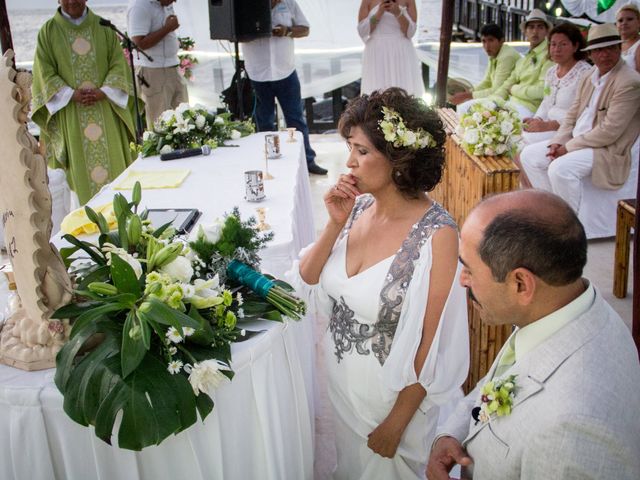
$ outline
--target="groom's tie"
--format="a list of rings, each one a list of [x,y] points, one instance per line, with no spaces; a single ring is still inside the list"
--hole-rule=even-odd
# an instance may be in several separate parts
[[[515,335],[512,335],[504,349],[496,367],[493,378],[498,378],[504,374],[515,362],[516,359],[515,354]]]

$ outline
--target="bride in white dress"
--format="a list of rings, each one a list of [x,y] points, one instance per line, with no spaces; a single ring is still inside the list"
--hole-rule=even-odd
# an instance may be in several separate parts
[[[437,114],[418,100],[396,88],[353,99],[341,119],[339,128],[349,147],[348,174],[341,175],[338,183],[323,197],[330,219],[318,240],[304,251],[299,266],[298,287],[318,310],[331,320],[323,341],[330,401],[334,415],[337,457],[336,479],[423,479],[429,450],[434,437],[440,407],[460,397],[460,386],[467,375],[469,356],[466,294],[458,282],[458,239],[456,225],[446,211],[425,194],[440,181],[444,161],[443,146],[445,134]]]
[[[391,87],[399,87],[404,89],[410,94],[420,97],[424,94],[424,86],[421,71],[421,64],[411,40],[416,31],[417,10],[414,0],[362,0],[358,18],[358,32],[365,45],[362,60],[362,70],[361,93],[368,94],[376,90],[381,90]]]

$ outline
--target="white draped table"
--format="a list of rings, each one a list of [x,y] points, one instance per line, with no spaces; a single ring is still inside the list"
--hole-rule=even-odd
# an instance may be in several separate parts
[[[210,479],[241,480],[257,478],[279,480],[313,478],[313,342],[310,321],[283,323],[263,321],[248,322],[246,329],[264,331],[244,342],[232,345],[234,379],[217,390],[214,396],[215,407],[204,423],[199,421],[187,430],[164,441],[161,445],[134,452],[107,445],[96,437],[92,428],[82,427],[68,418],[62,408],[62,397],[53,383],[54,370],[26,372],[0,365],[0,480],[89,479],[180,479],[201,480]],[[286,134],[280,134],[283,157],[269,162],[269,170],[275,178],[265,182],[266,199],[258,204],[244,201],[243,171],[264,168],[264,134],[256,134],[234,142],[238,147],[218,148],[210,155],[165,162],[156,157],[136,160],[129,170],[190,169],[190,174],[178,189],[143,190],[142,204],[149,208],[197,208],[203,212],[200,222],[209,223],[238,205],[243,219],[256,214],[256,207],[267,208],[266,221],[275,233],[274,239],[262,253],[264,270],[281,278],[302,247],[313,241],[314,233],[310,193],[301,134],[295,143],[286,143]],[[115,191],[109,185],[89,203],[94,206],[110,202]],[[126,176],[126,171],[112,186]],[[131,191],[122,191],[129,198]]]

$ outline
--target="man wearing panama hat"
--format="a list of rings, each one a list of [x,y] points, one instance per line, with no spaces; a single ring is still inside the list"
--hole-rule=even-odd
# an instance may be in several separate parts
[[[533,186],[556,193],[569,203],[575,211],[579,212],[582,196],[582,179],[589,176],[595,187],[613,190],[618,189],[626,182],[630,171],[632,154],[638,156],[638,136],[640,132],[640,75],[626,64],[621,58],[621,38],[614,24],[595,25],[590,29],[586,48],[595,66],[590,73],[586,73],[580,81],[575,99],[556,135],[549,141],[529,145],[521,152],[521,162]]]

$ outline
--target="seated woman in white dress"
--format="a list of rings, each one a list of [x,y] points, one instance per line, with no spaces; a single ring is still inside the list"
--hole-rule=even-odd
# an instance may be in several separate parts
[[[523,129],[521,149],[527,145],[550,139],[554,136],[564,118],[575,97],[580,77],[593,67],[585,60],[587,54],[581,50],[586,47],[586,43],[578,27],[566,21],[552,29],[549,36],[549,57],[555,64],[546,72],[545,79],[544,97],[534,116],[523,119]],[[531,184],[521,168],[521,185],[530,189]],[[518,155],[514,161],[520,166]]]
[[[640,10],[637,5],[630,3],[621,7],[616,14],[616,25],[623,41],[622,46],[622,59],[632,68],[640,73]]]
[[[440,181],[444,164],[445,133],[438,115],[421,101],[396,88],[355,98],[348,106],[340,121],[339,130],[346,139],[350,154],[346,165],[349,169],[324,196],[329,220],[318,240],[304,252],[299,265],[299,286],[318,310],[329,318],[329,327],[324,337],[324,354],[327,369],[329,397],[335,419],[337,461],[334,479],[423,479],[429,450],[434,437],[440,406],[448,404],[460,394],[460,387],[467,374],[469,358],[466,294],[456,280],[458,269],[458,237],[456,225],[447,212],[426,194]]]
[[[415,35],[417,14],[415,0],[362,0],[359,11],[358,20],[358,32],[365,45],[362,60],[362,70],[361,93],[368,94],[376,90],[381,90],[391,87],[397,87],[405,89],[408,93],[420,97],[424,94],[424,85],[421,72],[421,64],[411,39]]]
[[[586,43],[578,27],[566,21],[552,29],[549,38],[549,57],[555,63],[547,72],[545,76],[545,95],[534,116],[523,120],[523,139],[526,144],[534,143],[552,138],[558,129],[575,97],[579,79],[584,73],[592,68],[590,64],[585,61],[586,53],[581,50],[586,47]]]

